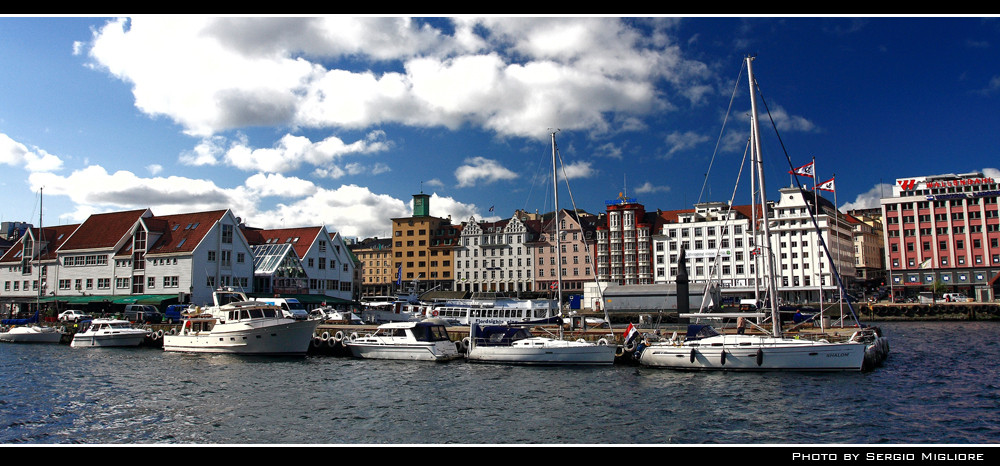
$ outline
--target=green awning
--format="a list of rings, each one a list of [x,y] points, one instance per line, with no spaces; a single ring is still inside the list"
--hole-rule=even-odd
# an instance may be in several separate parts
[[[92,302],[103,302],[110,301],[109,296],[52,296],[44,298],[41,302],[54,302],[72,304],[86,304]]]
[[[154,295],[138,295],[122,296],[111,299],[111,302],[117,304],[161,304],[165,301],[172,300],[176,301],[179,297],[175,294],[158,294]]]

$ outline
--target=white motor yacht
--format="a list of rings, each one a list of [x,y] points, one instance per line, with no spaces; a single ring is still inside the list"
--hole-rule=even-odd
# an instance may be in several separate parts
[[[96,319],[84,324],[85,328],[74,335],[70,347],[127,347],[140,345],[146,337],[147,331],[143,329],[134,328],[130,322],[117,319]]]
[[[354,357],[374,359],[419,360],[436,361],[444,361],[461,358],[462,354],[458,350],[456,345],[450,338],[444,323],[433,319],[417,322],[396,322],[380,325],[374,334],[362,336],[352,335],[347,342],[347,347]]]
[[[175,335],[163,335],[163,347],[164,351],[269,355],[302,355],[306,354],[314,332],[320,321],[315,319],[302,320],[285,317],[279,307],[265,302],[248,300],[243,293],[230,290],[217,290],[213,296],[215,305],[206,308],[192,307],[182,318],[182,329]]]

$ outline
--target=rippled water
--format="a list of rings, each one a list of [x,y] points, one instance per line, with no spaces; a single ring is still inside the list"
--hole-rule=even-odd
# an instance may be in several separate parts
[[[886,365],[869,373],[765,373],[685,372],[629,366],[574,368],[359,360],[342,357],[271,358],[168,353],[153,348],[70,348],[65,345],[0,345],[0,442],[43,444],[81,443],[94,444],[469,444],[996,444],[1000,438],[1000,379],[995,361],[1000,360],[1000,322],[906,322],[880,324],[890,338],[892,350]]]

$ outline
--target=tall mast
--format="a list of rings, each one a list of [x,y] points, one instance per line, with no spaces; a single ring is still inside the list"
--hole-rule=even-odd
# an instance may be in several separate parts
[[[762,158],[757,107],[754,89],[755,83],[752,68],[753,57],[746,57],[747,62],[752,114],[752,131],[757,157],[756,161],[762,210],[764,242],[767,248],[762,248],[768,271],[768,291],[772,313],[772,332],[774,336],[779,336],[781,331],[780,322],[778,311],[776,281],[769,225],[766,204],[766,188],[763,170]]]
[[[554,197],[555,214],[554,217],[555,226],[556,246],[557,294],[557,304],[559,313],[561,316],[561,284],[562,280],[561,263],[561,240],[559,220],[558,184],[557,179],[558,179],[556,165],[556,149],[555,134],[558,130],[558,129],[551,133],[552,158]]]

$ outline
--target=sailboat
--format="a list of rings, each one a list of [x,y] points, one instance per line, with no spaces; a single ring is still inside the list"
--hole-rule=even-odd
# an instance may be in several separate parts
[[[470,326],[469,350],[467,356],[468,361],[515,364],[570,365],[609,365],[614,363],[617,347],[614,342],[603,338],[596,342],[590,342],[583,339],[571,340],[564,339],[563,326],[559,324],[558,335],[533,335],[526,327],[513,325],[489,326],[481,327],[473,322]],[[554,220],[556,244],[557,264],[562,264],[561,257],[558,197],[558,179],[556,167],[556,149],[555,132],[551,132],[555,216]],[[557,300],[561,317],[562,287],[562,268],[557,266]]]
[[[773,370],[834,371],[862,371],[866,366],[866,350],[882,336],[875,335],[876,329],[860,328],[847,341],[836,342],[783,337],[778,309],[776,280],[767,209],[763,208],[762,221],[764,240],[761,245],[769,274],[767,281],[772,330],[770,335],[722,334],[710,325],[691,323],[684,338],[672,337],[668,340],[652,342],[642,348],[638,358],[642,366],[700,370],[760,371]],[[746,57],[749,78],[752,120],[752,141],[756,159],[752,165],[755,169],[762,206],[766,206],[765,191],[754,80],[752,65],[753,57]]]
[[[39,325],[40,307],[40,296],[43,291],[40,286],[39,296],[36,300],[36,310],[32,318],[24,319],[3,319],[2,324],[7,330],[0,332],[0,342],[29,343],[60,343],[64,335],[62,331],[54,327]],[[40,207],[39,219],[38,238],[33,238],[30,259],[35,258],[38,262],[39,284],[42,280],[41,271],[42,237],[41,190],[40,188],[39,201]]]

